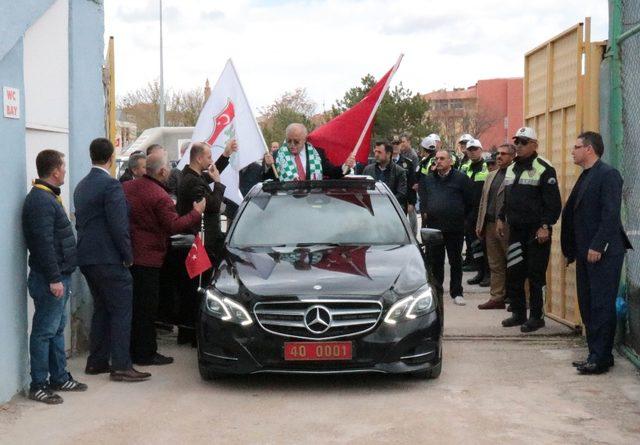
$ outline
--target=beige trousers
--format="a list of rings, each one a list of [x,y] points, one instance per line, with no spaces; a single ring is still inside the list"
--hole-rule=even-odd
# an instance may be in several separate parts
[[[506,267],[506,257],[507,253],[509,236],[508,231],[508,226],[505,225],[505,235],[504,239],[500,239],[496,233],[496,223],[487,223],[485,227],[485,240],[489,266],[491,274],[490,285],[490,290],[491,300],[498,301],[504,301],[505,297]]]

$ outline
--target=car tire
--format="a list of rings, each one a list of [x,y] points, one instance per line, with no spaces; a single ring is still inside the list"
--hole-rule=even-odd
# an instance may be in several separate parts
[[[411,374],[415,377],[422,379],[436,379],[440,376],[442,368],[442,360],[436,365],[429,369],[416,372]]]

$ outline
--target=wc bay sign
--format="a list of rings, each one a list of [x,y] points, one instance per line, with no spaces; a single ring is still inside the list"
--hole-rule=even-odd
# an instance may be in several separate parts
[[[4,118],[20,119],[20,92],[18,89],[9,87],[3,87],[3,102]]]

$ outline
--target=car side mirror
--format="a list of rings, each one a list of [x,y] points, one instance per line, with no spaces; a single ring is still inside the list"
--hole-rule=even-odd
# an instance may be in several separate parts
[[[423,246],[430,247],[440,246],[444,244],[444,241],[442,233],[440,230],[428,228],[421,228],[420,233]]]

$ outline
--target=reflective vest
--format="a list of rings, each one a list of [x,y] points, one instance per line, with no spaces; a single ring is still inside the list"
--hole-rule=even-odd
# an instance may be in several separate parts
[[[523,171],[518,181],[518,184],[537,187],[539,184],[542,174],[546,171],[547,167],[539,161],[543,161],[550,165],[552,164],[545,159],[538,156],[532,161],[532,169]],[[514,184],[516,178],[516,174],[514,170],[515,163],[514,161],[507,169],[505,174],[504,185],[509,186]]]
[[[472,160],[468,160],[460,166],[460,171],[468,176],[472,181],[477,182],[484,182],[488,175],[489,171],[486,162],[482,161],[482,166],[481,170],[476,172],[471,168],[472,164]]]
[[[426,175],[430,173],[433,165],[434,165],[435,155],[427,160],[427,162],[424,162],[424,159],[420,164],[420,173],[424,175]]]

